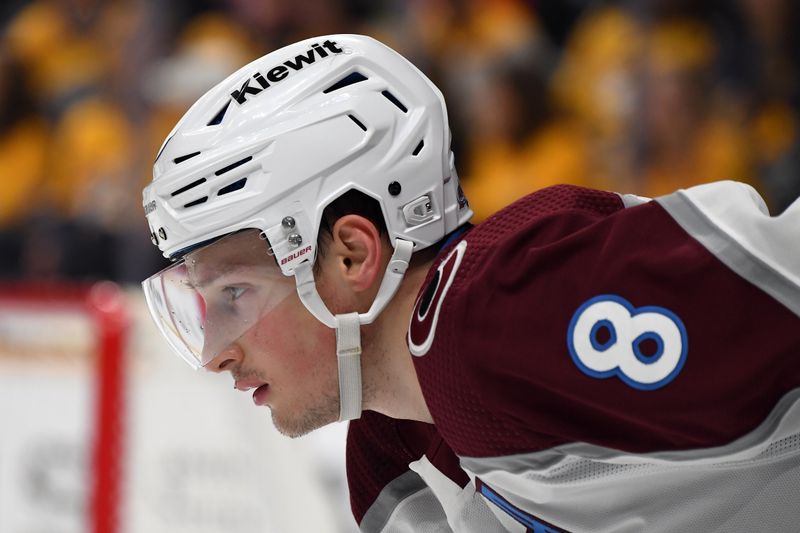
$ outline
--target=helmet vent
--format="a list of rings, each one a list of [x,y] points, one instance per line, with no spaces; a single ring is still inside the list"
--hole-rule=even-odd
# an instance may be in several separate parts
[[[387,90],[383,90],[382,95],[384,96],[404,113],[407,113],[408,109],[390,92]]]
[[[243,159],[233,163],[225,167],[215,171],[215,175],[217,176],[221,175],[242,165],[252,160],[252,156],[248,156]]]
[[[204,177],[199,179],[171,193],[172,197],[176,196],[193,188],[207,181]]]
[[[361,129],[366,132],[367,131],[367,127],[354,116],[352,115],[348,115],[349,118]]]
[[[424,145],[424,139],[422,139],[415,148],[412,153],[413,156],[417,156],[419,154],[422,149]]]
[[[197,152],[192,153],[177,157],[173,159],[173,163],[177,164],[181,163],[187,160],[200,154],[201,152],[197,151]]]
[[[202,197],[198,199],[188,203],[184,205],[184,208],[187,208],[195,206],[204,203],[208,200],[208,199],[207,195],[206,197]]]
[[[368,78],[359,72],[356,71],[349,74],[323,91],[326,94],[356,83],[367,80]]]
[[[228,109],[230,104],[230,99],[207,124],[207,126],[212,126],[221,124],[222,121]]]
[[[245,177],[230,184],[226,186],[219,190],[217,194],[219,196],[233,192],[241,189],[246,185],[247,178]]]

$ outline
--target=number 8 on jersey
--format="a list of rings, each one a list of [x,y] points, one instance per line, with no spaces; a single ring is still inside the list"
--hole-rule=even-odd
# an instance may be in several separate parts
[[[577,309],[570,322],[567,335],[567,343],[572,360],[582,372],[591,377],[601,379],[617,376],[627,385],[640,390],[655,390],[668,384],[679,374],[686,360],[688,341],[685,325],[676,314],[662,307],[652,306],[636,308],[624,298],[616,295],[600,295],[588,300]]]

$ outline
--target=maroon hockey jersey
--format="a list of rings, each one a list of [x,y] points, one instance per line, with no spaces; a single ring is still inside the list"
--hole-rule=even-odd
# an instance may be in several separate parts
[[[800,202],[779,217],[770,217],[759,196],[745,184],[723,182],[681,191],[654,201],[568,186],[543,189],[508,207],[445,246],[424,283],[409,325],[408,343],[435,427],[369,413],[351,425],[348,447],[348,472],[354,511],[363,531],[623,531],[797,531],[800,525],[800,291]]]

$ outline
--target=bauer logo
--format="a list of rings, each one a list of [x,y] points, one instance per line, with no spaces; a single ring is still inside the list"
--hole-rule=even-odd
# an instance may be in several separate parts
[[[294,252],[288,256],[281,259],[280,264],[283,265],[289,262],[299,258],[307,254],[313,248],[309,245],[301,250]]]
[[[245,80],[239,89],[232,92],[231,96],[236,103],[241,105],[247,102],[248,95],[257,95],[272,85],[281,81],[294,72],[298,72],[308,65],[315,63],[317,59],[328,57],[329,53],[336,54],[342,54],[344,50],[339,47],[335,41],[327,40],[321,44],[313,43],[306,52],[297,55],[292,59],[286,60],[282,64],[276,65],[261,72],[257,72]]]
[[[153,200],[148,203],[144,205],[144,211],[146,216],[155,211],[156,209],[156,202],[157,201]]]

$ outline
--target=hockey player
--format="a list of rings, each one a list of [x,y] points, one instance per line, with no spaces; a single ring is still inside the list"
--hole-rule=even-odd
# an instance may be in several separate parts
[[[474,227],[453,166],[445,104],[435,85],[396,52],[365,36],[331,35],[290,45],[247,65],[206,94],[183,117],[163,145],[143,199],[153,241],[174,264],[143,283],[150,311],[167,341],[192,367],[230,373],[238,390],[251,391],[256,405],[269,406],[275,426],[288,435],[299,435],[337,420],[349,420],[348,474],[353,512],[363,531],[531,531],[535,532],[798,531],[800,510],[800,202],[773,218],[752,188],[732,181],[705,185],[654,199],[562,186],[537,191]]]

